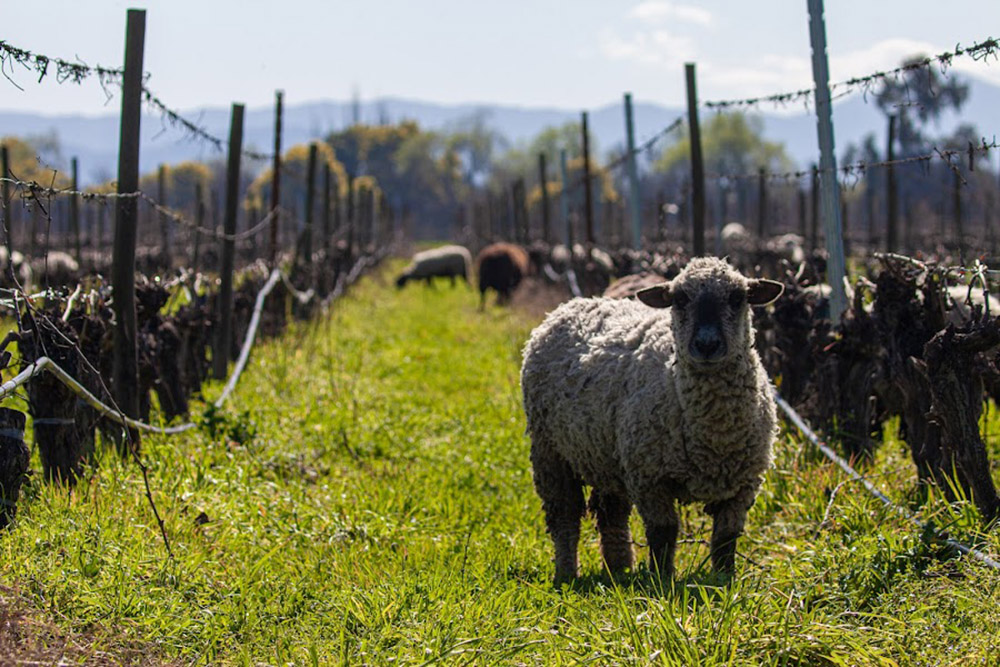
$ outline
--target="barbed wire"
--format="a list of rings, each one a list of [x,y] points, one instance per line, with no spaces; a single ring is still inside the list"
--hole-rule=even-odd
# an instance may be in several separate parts
[[[19,65],[38,74],[38,83],[51,73],[51,68],[55,66],[55,78],[58,83],[70,82],[80,84],[92,75],[97,75],[106,94],[110,98],[111,94],[108,90],[108,84],[122,85],[123,69],[108,68],[99,65],[90,66],[83,62],[73,62],[33,52],[14,46],[0,39],[0,71],[9,82],[20,90],[25,90],[11,77],[14,64]],[[142,88],[142,97],[146,104],[161,114],[171,126],[180,128],[192,136],[212,144],[220,153],[229,142],[212,134],[167,105],[143,83]],[[260,161],[271,160],[271,155],[245,149],[240,152],[249,159]],[[142,78],[149,79],[148,73]]]
[[[621,155],[613,160],[602,168],[606,171],[611,171],[618,168],[626,163],[631,154],[638,155],[647,151],[651,151],[654,145],[661,139],[680,127],[684,121],[684,116],[679,116],[671,123],[635,147],[632,152],[627,150]]]
[[[108,200],[136,198],[143,196],[141,191],[125,193],[105,193],[67,188],[57,188],[43,185],[35,181],[25,181],[14,178],[0,177],[0,182],[11,184],[17,189],[26,192],[29,198],[40,200],[43,198],[48,199],[59,196],[76,195],[87,201],[94,200],[104,201]]]
[[[39,83],[50,74],[51,67],[55,67],[55,78],[58,83],[70,82],[78,84],[93,75],[97,74],[103,86],[113,81],[119,81],[123,73],[121,69],[109,68],[98,65],[90,66],[81,61],[73,62],[36,53],[13,46],[4,40],[0,40],[0,71],[17,89],[24,90],[11,77],[13,65],[20,65],[27,70],[37,73]]]
[[[1000,148],[995,135],[989,142],[984,136],[979,144],[970,143],[966,149],[942,149],[934,147],[927,153],[890,160],[872,161],[861,161],[839,166],[835,170],[845,177],[861,178],[869,169],[912,164],[928,165],[936,158],[940,159],[959,175],[963,184],[967,182],[959,169],[958,157],[968,155],[969,163],[974,169],[974,156],[979,153],[988,154],[990,150]],[[824,173],[831,170],[817,167],[812,167],[783,173],[765,172],[764,176],[769,181],[795,182],[814,173]],[[760,171],[747,173],[729,173],[707,172],[706,179],[739,181],[744,180],[756,180],[760,178]]]
[[[212,134],[207,130],[186,118],[177,111],[169,107],[144,84],[142,90],[143,99],[148,106],[156,110],[171,126],[179,128],[186,132],[191,136],[211,144],[220,154],[228,145],[228,141]],[[272,160],[272,155],[258,152],[247,149],[242,149],[241,154],[250,159],[258,161]]]
[[[942,73],[948,69],[956,57],[968,57],[975,61],[987,62],[990,57],[997,59],[1000,52],[1000,40],[990,37],[969,47],[963,47],[958,43],[953,51],[918,59],[891,70],[875,72],[865,76],[855,77],[830,85],[831,94],[838,90],[838,96],[842,96],[861,88],[866,94],[870,92],[875,84],[890,78],[898,78],[901,74],[919,69],[927,69],[936,64],[940,65]],[[809,88],[757,97],[703,102],[703,106],[710,109],[719,110],[735,107],[753,107],[768,103],[779,106],[801,101],[808,102],[815,94],[814,88]]]
[[[220,240],[226,240],[238,242],[252,237],[269,225],[276,215],[288,215],[287,211],[279,207],[272,210],[262,219],[249,229],[233,234],[227,234],[218,230],[200,226],[180,213],[158,202],[147,194],[140,192],[138,196],[155,210],[177,223],[200,234]]]

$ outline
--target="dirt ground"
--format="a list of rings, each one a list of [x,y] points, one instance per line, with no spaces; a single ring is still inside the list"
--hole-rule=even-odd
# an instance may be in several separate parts
[[[139,646],[116,637],[115,633],[103,627],[94,627],[78,633],[64,633],[29,607],[12,588],[0,587],[0,667],[39,665],[81,665],[101,667],[115,665],[161,665],[170,664],[157,657],[157,652],[149,646]]]
[[[539,277],[532,276],[525,279],[514,293],[511,300],[512,307],[525,312],[540,321],[549,312],[562,303],[573,298],[565,284],[552,284]]]

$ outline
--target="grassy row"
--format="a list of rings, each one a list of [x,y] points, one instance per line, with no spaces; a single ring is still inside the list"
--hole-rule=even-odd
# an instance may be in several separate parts
[[[477,298],[470,290],[415,286],[396,292],[386,271],[359,284],[328,319],[295,328],[257,351],[230,408],[207,417],[197,433],[143,440],[157,503],[166,520],[176,559],[168,560],[136,470],[107,455],[73,493],[33,481],[14,527],[0,538],[0,579],[17,596],[70,634],[85,633],[104,651],[144,645],[148,656],[187,663],[406,664],[877,664],[992,664],[1000,646],[1000,575],[951,555],[869,496],[793,434],[783,435],[762,494],[752,511],[735,580],[726,586],[705,568],[710,524],[698,507],[684,509],[677,581],[664,587],[644,567],[617,583],[601,573],[594,529],[587,528],[581,549],[585,577],[574,589],[552,589],[551,550],[532,485],[518,384],[521,345],[535,322],[518,312],[476,310]],[[890,437],[871,473],[875,481],[903,504],[914,502],[912,467],[902,445]],[[957,536],[1000,554],[998,536],[981,532],[972,503],[949,506],[933,497],[925,513]]]

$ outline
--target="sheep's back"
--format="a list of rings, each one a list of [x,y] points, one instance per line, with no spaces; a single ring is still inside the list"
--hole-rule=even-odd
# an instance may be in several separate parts
[[[617,450],[619,419],[640,390],[656,384],[658,396],[664,397],[671,391],[665,379],[667,366],[674,351],[668,311],[651,309],[637,302],[606,299],[575,299],[554,310],[533,333],[525,348],[522,376],[522,387],[529,432],[536,447],[551,447],[570,463],[576,473],[588,484],[623,491],[624,475]]]

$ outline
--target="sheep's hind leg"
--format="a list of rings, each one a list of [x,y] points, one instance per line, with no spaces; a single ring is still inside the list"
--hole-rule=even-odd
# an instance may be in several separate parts
[[[535,488],[542,500],[547,529],[555,546],[555,585],[574,580],[579,575],[578,546],[581,521],[585,511],[582,483],[564,459],[553,452],[544,451],[532,446],[532,459]]]
[[[634,556],[631,535],[628,523],[632,505],[626,496],[600,492],[594,488],[590,498],[590,508],[596,517],[597,527],[600,534],[602,556],[609,571],[613,573],[619,573],[634,567]]]
[[[674,574],[674,560],[676,548],[676,542],[679,530],[679,518],[673,500],[669,500],[665,506],[654,512],[645,513],[640,507],[640,514],[645,525],[646,536],[650,551],[650,568],[654,571],[659,573],[662,578],[672,578]]]

